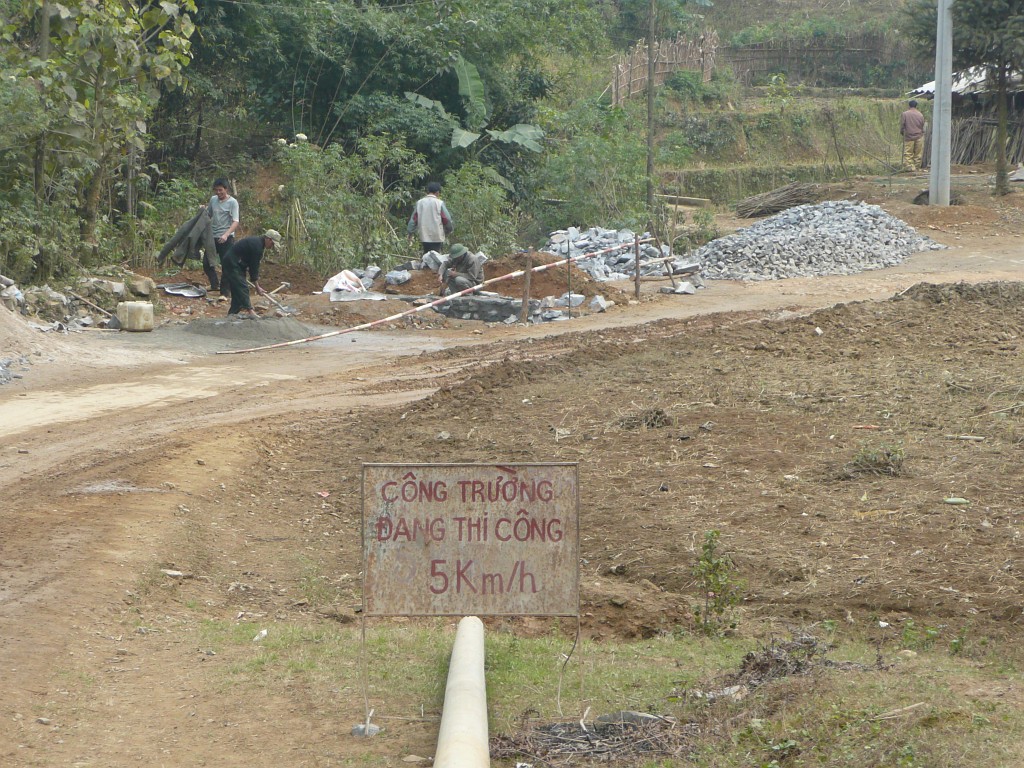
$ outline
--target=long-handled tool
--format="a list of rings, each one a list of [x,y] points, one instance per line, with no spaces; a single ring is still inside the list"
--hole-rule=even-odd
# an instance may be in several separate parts
[[[281,304],[272,294],[274,292],[264,292],[262,295],[278,308],[281,312],[287,315],[295,315],[299,313],[299,310],[293,307]],[[275,292],[286,286],[290,286],[290,283],[283,283]],[[249,287],[254,288],[253,284],[249,282]]]

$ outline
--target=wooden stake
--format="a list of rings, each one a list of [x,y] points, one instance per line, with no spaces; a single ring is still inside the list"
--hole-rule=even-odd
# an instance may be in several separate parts
[[[637,234],[635,237],[634,249],[635,263],[634,277],[635,287],[635,297],[638,301],[640,298],[640,286],[641,282],[640,277],[640,239]]]
[[[108,317],[114,317],[114,315],[108,311],[77,294],[71,291],[66,291],[66,293],[75,299],[84,303],[90,307],[104,314]]]
[[[673,289],[677,287],[672,265],[671,264],[671,261],[674,261],[674,256],[670,261],[668,260],[664,261],[664,266],[666,274],[669,278]]]
[[[535,252],[532,248],[527,252],[526,259],[526,264],[524,278],[524,285],[521,312],[520,313],[520,323],[526,324],[529,322],[530,310],[529,304],[530,300],[531,274],[533,258]]]
[[[567,293],[568,297],[567,306],[567,313],[570,318],[572,317],[572,279],[571,275],[572,263],[571,257],[572,247],[572,241],[571,236],[567,243],[567,248],[566,255],[571,258],[566,262],[567,276]]]

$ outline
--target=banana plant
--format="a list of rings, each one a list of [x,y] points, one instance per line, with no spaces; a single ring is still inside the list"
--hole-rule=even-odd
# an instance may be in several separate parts
[[[448,113],[440,102],[413,92],[405,92],[405,97],[413,103],[436,112],[452,122],[451,148],[469,148],[486,134],[491,140],[520,146],[535,153],[543,152],[542,141],[545,133],[539,126],[525,123],[516,124],[505,130],[487,128],[488,112],[484,84],[477,67],[459,54],[451,68],[458,80],[458,91],[463,101],[466,115],[463,126],[455,116]]]

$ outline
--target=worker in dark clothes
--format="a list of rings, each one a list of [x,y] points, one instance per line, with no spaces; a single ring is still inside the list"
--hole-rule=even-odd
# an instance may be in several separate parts
[[[269,228],[263,235],[245,237],[235,243],[222,258],[223,280],[227,283],[230,290],[231,302],[228,315],[235,315],[244,311],[246,315],[253,318],[258,317],[252,307],[249,288],[246,278],[247,274],[259,294],[266,293],[259,283],[259,268],[266,248],[276,248],[281,242],[281,234],[275,230]]]
[[[452,247],[447,262],[442,265],[440,271],[440,281],[442,285],[442,295],[446,295],[474,287],[484,282],[483,259],[469,251],[465,245],[456,243]]]

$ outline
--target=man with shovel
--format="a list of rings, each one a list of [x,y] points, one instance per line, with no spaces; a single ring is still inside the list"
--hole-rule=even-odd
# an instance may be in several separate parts
[[[262,236],[249,236],[237,241],[222,258],[223,279],[229,286],[231,298],[231,304],[228,312],[229,316],[239,314],[244,310],[246,316],[252,318],[258,317],[251,305],[249,287],[246,277],[247,272],[258,294],[262,295],[267,292],[259,285],[259,268],[266,248],[275,248],[281,244],[281,233],[269,228]]]

